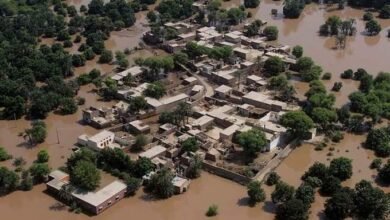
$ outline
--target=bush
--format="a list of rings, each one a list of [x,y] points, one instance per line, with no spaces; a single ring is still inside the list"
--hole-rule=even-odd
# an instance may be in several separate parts
[[[303,47],[299,45],[298,45],[294,47],[292,51],[292,54],[297,58],[298,58],[302,57],[303,53]]]
[[[276,40],[277,40],[279,31],[278,32],[278,28],[275,26],[268,26],[264,28],[263,33],[267,38],[267,39],[271,41]]]
[[[349,69],[347,70],[346,70],[341,74],[341,78],[346,79],[351,79],[353,76],[353,70]]]
[[[214,205],[209,206],[209,207],[206,213],[206,216],[210,217],[215,216],[218,214],[218,206],[214,204]]]
[[[49,161],[49,155],[47,151],[48,150],[42,150],[38,152],[37,158],[37,162],[40,163],[44,163]]]
[[[337,92],[340,91],[343,85],[342,82],[335,82],[332,88],[332,92],[333,91]]]
[[[8,154],[4,148],[2,147],[0,147],[0,161],[5,161],[12,158],[12,156]]]
[[[380,169],[382,164],[382,160],[379,158],[377,158],[373,160],[370,165],[370,169]]]
[[[323,80],[330,80],[332,76],[333,75],[329,72],[326,72],[322,77]]]
[[[266,181],[266,184],[270,186],[274,185],[278,183],[280,179],[280,176],[275,172],[271,172],[268,177]]]
[[[372,20],[374,17],[372,13],[370,12],[366,12],[363,16],[363,20],[366,21]]]
[[[332,132],[331,136],[331,140],[334,142],[340,142],[344,137],[343,133],[339,131],[335,131],[333,132]]]

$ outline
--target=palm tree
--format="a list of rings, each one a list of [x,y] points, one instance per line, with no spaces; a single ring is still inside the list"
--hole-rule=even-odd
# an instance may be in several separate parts
[[[187,120],[187,124],[188,122],[188,117],[191,113],[191,107],[188,103],[184,102],[180,102],[182,103],[179,103],[175,111],[178,115],[183,121],[183,126]]]

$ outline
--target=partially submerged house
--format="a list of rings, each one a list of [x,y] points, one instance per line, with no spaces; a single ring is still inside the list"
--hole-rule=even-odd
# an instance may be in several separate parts
[[[76,203],[83,209],[95,215],[99,214],[113,205],[126,196],[127,185],[120,181],[116,180],[106,186],[94,192],[89,192],[81,190],[76,187],[74,191],[71,192],[71,195]],[[49,176],[49,182],[46,183],[47,190],[51,193],[58,195],[61,190],[63,186],[70,184],[69,179],[69,175],[59,170],[54,170]]]

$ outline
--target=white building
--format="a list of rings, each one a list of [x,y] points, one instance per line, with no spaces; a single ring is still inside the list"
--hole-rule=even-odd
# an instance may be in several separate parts
[[[103,149],[107,147],[114,148],[112,147],[117,147],[114,143],[115,134],[112,132],[105,130],[104,130],[90,137],[88,135],[84,134],[78,137],[77,143],[81,145],[86,146],[92,149],[92,150],[96,150],[98,151]]]

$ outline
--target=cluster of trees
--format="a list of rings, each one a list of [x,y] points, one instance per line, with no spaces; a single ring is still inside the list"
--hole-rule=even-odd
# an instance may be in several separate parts
[[[159,4],[156,8],[156,9],[159,13],[160,20],[164,23],[173,20],[181,20],[189,17],[193,15],[193,10],[192,3],[193,5],[193,0],[164,0],[159,3]]]
[[[249,25],[245,28],[245,30],[244,34],[248,37],[252,37],[258,35],[259,35],[261,28],[263,25],[262,21],[257,19],[254,21]]]
[[[168,123],[170,123],[179,126],[184,125],[188,119],[189,115],[190,117],[192,113],[191,111],[191,107],[189,104],[182,102],[180,103],[179,103],[175,110],[168,112],[162,112],[159,117],[159,123],[163,124]]]
[[[218,31],[226,31],[229,29],[229,25],[236,25],[240,23],[247,17],[247,13],[245,11],[245,6],[240,6],[242,7],[236,8],[234,7],[227,10],[225,9],[220,8],[221,6],[221,1],[219,0],[213,0],[208,3],[206,10],[208,10],[204,13],[200,13],[197,18],[198,22],[200,23],[207,24],[205,21],[205,14],[207,14],[208,21],[208,25],[211,26],[215,26]]]
[[[316,65],[313,60],[309,57],[302,57],[298,59],[295,65],[291,67],[291,69],[300,73],[301,74],[301,78],[305,81],[308,82],[319,79],[321,75],[323,70],[322,70],[321,66]]]
[[[289,111],[281,117],[280,122],[284,127],[288,128],[288,131],[296,137],[301,138],[305,137],[305,136],[310,129],[314,127],[314,123],[313,121],[305,112],[301,111]]]
[[[260,4],[260,0],[244,0],[244,6],[247,8],[255,8]]]
[[[374,78],[370,75],[363,69],[359,69],[354,75],[354,79],[360,81],[359,90],[361,90],[348,95],[351,102],[350,107],[353,112],[360,113],[371,118],[373,123],[375,123],[379,121],[381,117],[388,118],[390,117],[390,97],[388,92],[390,87],[390,73],[381,72]],[[352,71],[349,71],[348,77],[349,76]]]
[[[24,135],[25,138],[27,138],[30,144],[31,145],[35,145],[41,143],[43,143],[47,135],[46,124],[42,121],[33,121],[31,124],[31,128],[25,130]]]
[[[376,155],[383,157],[385,157],[390,156],[390,126],[381,128],[375,129],[373,129],[368,133],[367,138],[365,142],[365,147],[374,151],[375,151]]]
[[[388,195],[384,193],[380,188],[374,187],[369,181],[363,180],[356,184],[354,189],[349,188],[347,187],[341,188],[333,194],[331,198],[326,201],[325,206],[325,212],[326,216],[330,219],[344,219],[350,217],[355,217],[359,219],[386,219],[389,213],[389,208],[390,200]]]
[[[284,2],[283,13],[286,18],[298,18],[303,10],[305,6],[306,3],[305,0],[287,0]]]
[[[248,155],[252,157],[257,155],[260,151],[264,150],[267,145],[268,141],[266,139],[264,132],[258,129],[253,128],[253,129],[243,132],[239,133],[236,137],[236,139],[238,143]]]
[[[267,40],[274,41],[272,40],[277,40],[279,31],[278,32],[278,28],[275,26],[268,26],[264,28],[263,33],[267,38]]]
[[[382,29],[381,25],[375,20],[372,19],[372,20],[367,21],[365,27],[366,32],[371,36],[378,35],[379,33]]]
[[[11,159],[12,159],[12,155],[8,154],[8,153],[4,148],[0,146],[0,163],[1,161],[5,161]]]
[[[145,78],[146,81],[155,81],[159,79],[160,79],[160,74],[168,71],[174,69],[175,65],[174,66],[174,61],[172,56],[155,56],[153,57],[149,57],[145,59],[139,58],[136,61],[137,64],[141,66],[145,67],[146,71]]]
[[[18,158],[14,160],[14,165],[19,167],[13,171],[5,167],[0,167],[0,196],[10,193],[15,190],[21,190],[26,191],[31,190],[34,184],[38,184],[46,181],[51,169],[50,168],[47,163],[49,159],[49,156],[46,150],[40,150],[37,156],[37,160],[33,163],[29,169],[25,170],[21,168],[25,163],[24,159]],[[20,174],[17,172],[21,172]]]
[[[162,97],[166,94],[166,90],[164,85],[160,82],[156,81],[158,82],[156,82],[149,84],[143,93],[146,96],[151,97],[156,99],[160,99]]]
[[[188,42],[190,43],[187,43],[184,51],[188,56],[190,58],[194,58],[198,57],[202,55],[207,55],[211,58],[219,60],[221,59],[225,60],[232,56],[233,51],[231,47],[230,46],[226,46],[209,48],[205,46],[199,45],[193,42]]]

